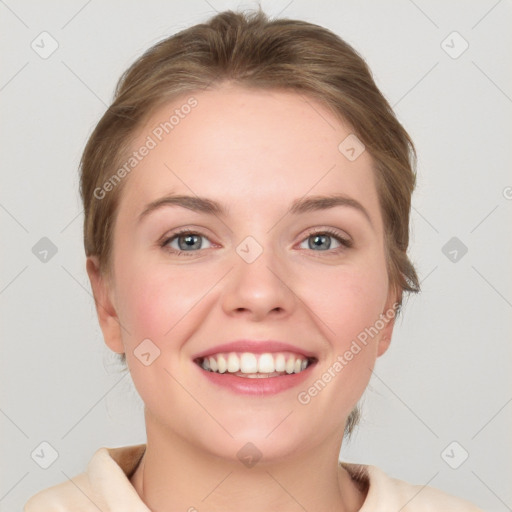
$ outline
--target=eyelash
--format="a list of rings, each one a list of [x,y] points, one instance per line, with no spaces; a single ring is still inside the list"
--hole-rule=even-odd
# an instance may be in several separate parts
[[[337,231],[328,228],[320,230],[312,230],[300,241],[302,242],[312,236],[317,235],[328,235],[336,239],[341,245],[341,246],[335,249],[324,251],[312,251],[315,252],[325,253],[328,255],[336,255],[342,251],[351,248],[353,245],[353,241],[340,235]],[[188,229],[185,229],[174,232],[170,237],[166,237],[161,243],[160,246],[164,249],[173,254],[179,256],[191,256],[199,251],[183,251],[169,248],[168,244],[179,236],[192,234],[202,236],[200,237],[208,238],[207,236],[198,231]]]

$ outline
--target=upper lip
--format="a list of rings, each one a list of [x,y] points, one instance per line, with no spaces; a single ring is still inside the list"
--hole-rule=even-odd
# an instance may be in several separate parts
[[[247,340],[239,340],[225,343],[211,347],[194,355],[192,359],[198,359],[220,353],[238,352],[263,353],[292,352],[296,354],[305,356],[307,358],[314,358],[315,354],[312,352],[296,346],[292,344],[284,342],[271,340],[263,340],[259,341],[245,339]]]

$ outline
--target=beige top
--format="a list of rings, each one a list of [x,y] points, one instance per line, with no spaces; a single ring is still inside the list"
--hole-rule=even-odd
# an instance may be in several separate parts
[[[140,498],[129,479],[135,470],[145,450],[145,444],[115,448],[100,447],[94,454],[87,467],[86,471],[73,479],[43,490],[31,497],[25,505],[23,512],[99,512],[151,512]],[[377,467],[369,465],[362,465],[340,462],[357,484],[367,490],[367,495],[360,512],[437,512],[441,511],[460,512],[483,512],[481,509],[462,499],[447,494],[432,487],[410,484],[388,476]]]

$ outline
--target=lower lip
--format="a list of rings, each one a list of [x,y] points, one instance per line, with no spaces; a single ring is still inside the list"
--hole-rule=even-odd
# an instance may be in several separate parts
[[[197,365],[199,371],[214,385],[221,386],[235,393],[246,395],[273,395],[292,388],[304,382],[308,377],[312,368],[317,363],[312,363],[304,370],[297,374],[288,374],[276,377],[258,378],[248,378],[226,373],[222,374],[204,370]]]

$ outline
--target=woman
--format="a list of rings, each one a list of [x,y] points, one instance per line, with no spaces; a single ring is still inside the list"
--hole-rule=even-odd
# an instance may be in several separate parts
[[[429,487],[416,486],[391,478],[376,467],[338,462],[341,444],[358,420],[357,404],[368,383],[377,357],[388,349],[403,293],[419,291],[417,275],[407,256],[410,203],[415,180],[413,144],[375,84],[364,61],[349,45],[324,28],[297,20],[268,20],[261,11],[251,16],[228,11],[160,42],[132,65],[119,82],[115,99],[88,141],[81,163],[81,190],[85,212],[84,237],[88,271],[105,343],[125,360],[145,407],[147,444],[96,451],[84,474],[37,494],[25,505],[25,512],[58,510],[260,510],[412,511],[429,510],[478,511],[472,504]]]

